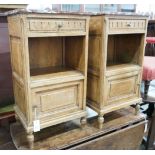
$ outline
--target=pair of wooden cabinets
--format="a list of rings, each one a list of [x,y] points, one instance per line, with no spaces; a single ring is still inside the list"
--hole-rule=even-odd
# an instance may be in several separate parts
[[[104,114],[124,107],[129,105],[141,103],[141,99],[139,91],[140,87],[142,66],[144,51],[144,45],[147,26],[147,18],[143,16],[106,15],[98,15],[90,17],[85,15],[65,14],[46,14],[26,13],[22,12],[8,16],[12,67],[15,101],[15,111],[27,131],[27,137],[31,148],[33,147],[34,135],[33,137],[34,125],[34,121],[40,120],[40,129],[53,125],[75,119],[80,118],[83,125],[86,123],[86,97],[87,95],[88,105],[99,113],[99,126],[102,127]]]

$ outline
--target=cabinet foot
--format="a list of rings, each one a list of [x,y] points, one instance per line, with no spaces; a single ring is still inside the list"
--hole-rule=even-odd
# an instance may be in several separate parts
[[[15,118],[18,123],[19,119],[19,118],[17,114],[15,114]]]
[[[34,137],[33,132],[29,132],[28,134],[27,132],[27,139],[29,148],[32,149],[34,148]]]
[[[135,109],[135,115],[138,115],[140,112],[140,105],[138,104],[136,104]]]
[[[86,117],[82,117],[80,120],[81,126],[83,129],[86,125],[87,121]]]
[[[104,119],[103,115],[99,115],[98,118],[98,125],[99,129],[102,129],[103,127]]]

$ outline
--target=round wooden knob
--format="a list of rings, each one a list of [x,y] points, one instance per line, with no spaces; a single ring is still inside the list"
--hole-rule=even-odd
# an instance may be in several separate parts
[[[59,23],[58,28],[60,28],[64,25],[60,24]]]
[[[130,27],[131,27],[131,23],[128,23],[127,26]]]

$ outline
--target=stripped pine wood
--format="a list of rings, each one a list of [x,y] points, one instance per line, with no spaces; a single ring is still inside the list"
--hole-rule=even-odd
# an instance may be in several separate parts
[[[26,130],[30,148],[33,149],[33,143],[34,139],[33,130],[33,120],[40,120],[40,128],[42,129],[54,125],[75,119],[80,118],[82,126],[86,123],[86,94],[87,72],[88,44],[89,16],[64,14],[45,14],[22,12],[17,12],[8,16],[8,20],[10,43],[12,66],[15,101],[15,111],[17,116]]]

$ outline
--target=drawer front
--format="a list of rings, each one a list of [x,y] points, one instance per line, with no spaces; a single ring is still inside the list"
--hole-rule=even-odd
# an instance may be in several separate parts
[[[142,31],[144,32],[146,28],[146,21],[144,20],[122,20],[116,19],[112,19],[110,20],[109,21],[109,32],[112,32],[110,33],[115,32],[113,33],[117,32],[116,33],[120,31],[124,31],[123,30],[127,32],[127,33],[130,32],[139,31],[137,32]]]
[[[77,82],[76,82],[61,84],[55,85],[37,88],[33,89],[32,92],[32,103],[33,107],[37,107],[38,110],[36,111],[39,111],[39,115],[40,117],[44,117],[44,115],[50,114],[54,115],[53,116],[58,114],[72,109],[76,110],[84,108],[83,107],[83,86],[83,82],[81,81]]]
[[[37,19],[31,19],[33,20],[29,20],[29,24],[28,26],[30,31],[34,31],[47,32],[45,31],[52,32],[56,32],[73,31],[80,31],[85,32],[86,30],[86,20],[66,19],[41,19],[43,20]]]
[[[130,76],[125,77],[124,75],[120,76],[120,74],[118,78],[114,76],[114,78],[107,78],[106,81],[106,90],[107,90],[106,94],[106,98],[107,102],[106,104],[109,104],[118,102],[123,99],[125,99],[134,98],[139,96],[139,75],[137,74],[138,75],[134,75],[130,74],[132,75]]]

